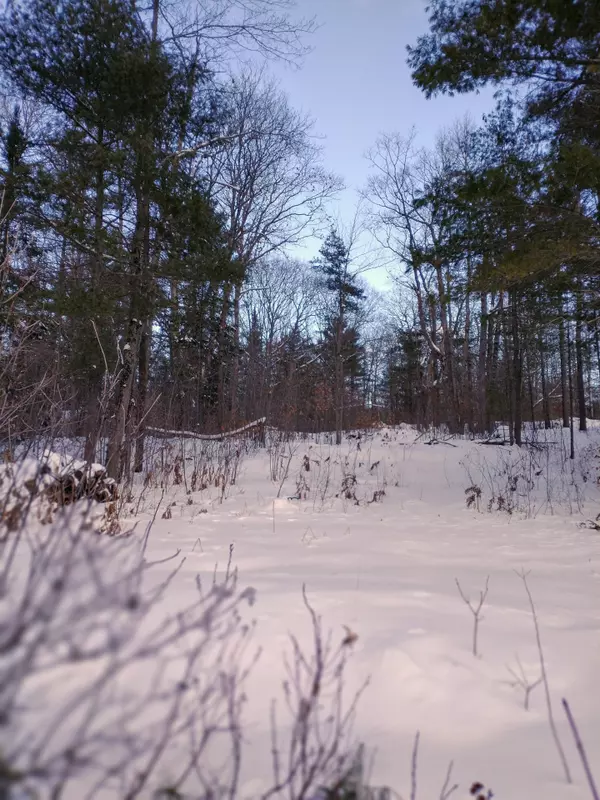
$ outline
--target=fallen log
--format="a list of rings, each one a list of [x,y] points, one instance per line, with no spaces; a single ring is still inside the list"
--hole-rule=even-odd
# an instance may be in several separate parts
[[[226,431],[216,434],[202,434],[190,431],[181,431],[150,427],[145,429],[145,433],[168,437],[177,437],[190,438],[202,440],[221,440],[232,437],[253,429],[259,428],[265,425],[267,417],[263,417],[234,430]]]

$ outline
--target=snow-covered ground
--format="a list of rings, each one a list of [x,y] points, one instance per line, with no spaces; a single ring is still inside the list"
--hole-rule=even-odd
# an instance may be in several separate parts
[[[592,765],[600,781],[600,532],[584,524],[600,511],[598,480],[600,429],[577,435],[575,460],[566,459],[562,431],[539,432],[536,448],[506,448],[457,439],[428,444],[431,439],[403,426],[346,438],[338,449],[323,436],[253,448],[239,460],[230,445],[226,462],[229,479],[236,463],[235,483],[206,486],[198,468],[203,462],[202,448],[211,447],[214,458],[221,445],[187,441],[184,458],[165,480],[165,464],[175,465],[181,444],[173,440],[171,454],[159,453],[165,442],[155,441],[154,469],[145,489],[135,486],[123,509],[125,527],[136,525],[136,537],[154,517],[146,552],[149,560],[166,562],[154,568],[166,577],[174,568],[169,556],[186,556],[163,601],[172,610],[191,601],[198,573],[209,582],[216,565],[224,570],[232,543],[240,584],[256,588],[254,644],[262,649],[248,681],[243,768],[239,797],[257,796],[271,775],[270,700],[282,697],[283,659],[292,632],[305,642],[310,633],[310,620],[301,598],[304,584],[311,604],[340,641],[351,631],[357,635],[347,673],[347,699],[371,678],[358,707],[355,734],[367,747],[373,785],[389,785],[404,798],[411,795],[411,756],[416,731],[420,732],[417,772],[417,798],[438,798],[451,760],[457,797],[467,797],[472,783],[479,780],[504,799],[578,800],[591,796],[560,702],[566,696],[575,716]],[[535,602],[555,717],[574,778],[568,787],[550,730],[543,686],[532,689],[528,711],[515,674],[534,684],[541,675],[535,629],[525,585],[518,573],[524,570]],[[476,606],[489,579],[478,635],[478,656],[472,653],[473,616],[458,589]]]

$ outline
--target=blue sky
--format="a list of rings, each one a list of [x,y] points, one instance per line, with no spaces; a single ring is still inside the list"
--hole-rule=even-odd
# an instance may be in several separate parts
[[[333,216],[348,219],[353,216],[357,190],[365,184],[368,169],[364,154],[382,132],[397,131],[408,134],[414,126],[422,145],[432,145],[438,131],[468,113],[476,120],[493,107],[492,93],[488,91],[479,95],[440,97],[429,100],[412,83],[406,60],[406,45],[415,43],[418,36],[427,31],[426,0],[298,0],[297,7],[300,14],[309,17],[315,16],[321,27],[309,40],[313,49],[300,70],[278,64],[272,69],[294,106],[309,112],[316,122],[315,130],[324,137],[325,163],[328,168],[343,177],[348,187],[332,210]],[[311,258],[319,244],[311,240],[302,255]]]

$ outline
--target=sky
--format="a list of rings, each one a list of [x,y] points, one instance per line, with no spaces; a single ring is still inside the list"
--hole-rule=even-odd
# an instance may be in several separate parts
[[[451,97],[443,96],[428,100],[412,83],[406,59],[406,45],[416,43],[417,37],[428,30],[425,0],[298,0],[297,7],[302,16],[316,17],[320,27],[308,40],[313,49],[300,69],[280,64],[271,68],[289,97],[292,105],[309,113],[315,119],[315,131],[323,137],[325,166],[344,179],[347,188],[332,206],[332,217],[349,222],[353,218],[358,189],[365,185],[368,169],[364,155],[381,133],[396,131],[407,135],[414,127],[418,135],[418,142],[425,146],[433,144],[438,132],[468,114],[476,121],[494,106],[492,92]],[[320,243],[311,239],[297,254],[308,259],[316,254]],[[386,275],[378,271],[371,281],[378,285],[384,281]]]

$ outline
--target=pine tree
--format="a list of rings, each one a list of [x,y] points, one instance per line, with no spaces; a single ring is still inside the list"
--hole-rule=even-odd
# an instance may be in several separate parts
[[[333,343],[334,404],[335,414],[336,440],[337,444],[341,443],[344,420],[344,412],[345,376],[348,372],[347,360],[352,369],[352,362],[356,362],[357,354],[350,343],[355,337],[349,324],[349,316],[358,311],[364,292],[358,284],[356,274],[351,270],[350,251],[333,227],[320,250],[320,257],[314,260],[313,267],[322,277],[324,287],[332,297],[332,311],[328,321],[329,335],[325,332],[325,344],[328,339]]]
[[[128,0],[32,0],[29,4],[15,8],[3,19],[0,31],[0,63],[19,90],[45,104],[57,121],[58,135],[51,131],[46,145],[56,156],[37,168],[37,186],[46,223],[62,254],[61,260],[77,270],[73,283],[80,291],[55,296],[56,310],[78,322],[79,365],[76,358],[71,367],[88,373],[83,382],[92,408],[98,408],[104,354],[114,352],[114,330],[121,334],[120,356],[112,406],[108,464],[111,474],[119,478],[130,459],[128,443],[144,419],[151,374],[153,325],[162,304],[172,302],[166,287],[219,280],[231,273],[222,224],[190,162],[198,142],[211,135],[211,90],[208,72],[176,48],[169,48],[158,39],[154,23],[149,31]],[[104,421],[94,412],[87,418],[88,458],[92,458]],[[144,454],[139,450],[135,459],[138,468]]]
[[[28,270],[21,257],[26,256],[29,226],[24,211],[25,200],[29,193],[28,187],[30,171],[24,157],[29,145],[22,127],[20,108],[16,105],[4,131],[0,129],[0,269],[0,335],[6,335],[9,319],[15,298],[20,306],[35,287],[27,283],[30,276],[21,274],[22,269]]]
[[[600,7],[595,0],[564,1],[548,0],[460,0],[450,3],[445,0],[432,0],[428,8],[430,32],[420,37],[415,47],[409,47],[409,62],[415,82],[430,95],[439,92],[467,92],[489,83],[496,84],[509,80],[520,82],[537,82],[543,93],[557,89],[567,93],[593,79],[600,64],[596,42],[600,31]]]

